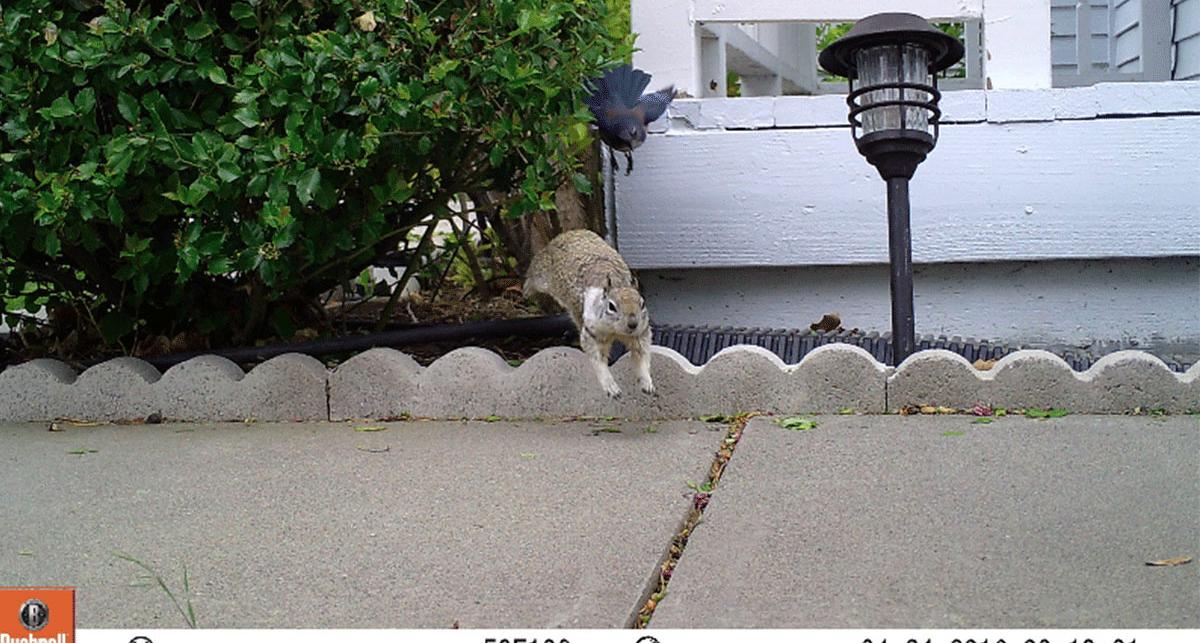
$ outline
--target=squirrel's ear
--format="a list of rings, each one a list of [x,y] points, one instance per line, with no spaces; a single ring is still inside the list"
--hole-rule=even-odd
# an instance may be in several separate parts
[[[631,275],[631,285],[635,290],[640,290],[640,284],[636,275]]]

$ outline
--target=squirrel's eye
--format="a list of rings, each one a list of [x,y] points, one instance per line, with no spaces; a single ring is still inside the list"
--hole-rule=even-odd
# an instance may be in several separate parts
[[[615,304],[611,301],[609,301],[608,304],[608,311],[612,313],[616,313],[617,312],[617,308]]]

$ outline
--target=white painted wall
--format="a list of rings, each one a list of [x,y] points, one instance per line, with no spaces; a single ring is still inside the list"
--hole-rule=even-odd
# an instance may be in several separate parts
[[[938,146],[917,172],[912,185],[913,252],[917,265],[917,331],[1045,345],[1124,339],[1200,352],[1200,207],[1197,187],[1200,165],[1200,82],[1112,83],[1072,89],[946,92],[943,104],[946,120]],[[655,319],[664,323],[804,328],[827,312],[841,312],[847,326],[879,331],[890,329],[884,183],[852,146],[842,95],[718,100],[677,100],[655,134],[639,150],[635,173],[613,177],[618,248],[642,278]]]
[[[955,92],[947,95],[947,118],[958,122],[944,126],[938,147],[918,170],[912,184],[913,255],[916,263],[1039,259],[1200,256],[1200,202],[1195,188],[1200,164],[1200,83],[1169,83],[1116,83],[1089,88],[1018,92]],[[856,151],[844,122],[846,106],[838,97],[781,97],[765,99],[702,100],[673,106],[667,135],[654,137],[637,151],[638,172],[614,177],[619,248],[634,268],[881,264],[887,260],[885,191],[877,173]],[[1154,109],[1192,114],[1154,116]]]
[[[1002,341],[1039,347],[1086,347],[1097,341],[1119,341],[1187,361],[1200,360],[1200,260],[1194,257],[1144,260],[1117,260],[917,265],[914,276],[916,333]],[[886,332],[891,330],[888,268],[884,265],[843,267],[796,267],[684,270],[645,270],[638,273],[654,323],[804,329],[827,313],[838,312],[846,329],[859,328],[865,332]]]
[[[1174,79],[1189,80],[1200,79],[1200,0],[1174,0],[1174,22],[1173,26],[1174,40]]]

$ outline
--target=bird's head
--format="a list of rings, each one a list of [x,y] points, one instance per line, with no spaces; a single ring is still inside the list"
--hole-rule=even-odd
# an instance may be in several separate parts
[[[646,140],[646,127],[639,118],[623,118],[619,123],[616,134],[624,142],[628,144],[630,149],[635,149],[641,145]]]

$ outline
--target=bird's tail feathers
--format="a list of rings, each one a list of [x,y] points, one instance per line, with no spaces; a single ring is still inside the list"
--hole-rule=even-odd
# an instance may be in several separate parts
[[[604,76],[593,83],[593,92],[588,100],[588,104],[601,103],[614,100],[630,108],[635,107],[639,99],[651,80],[651,75],[625,64],[608,71]]]

